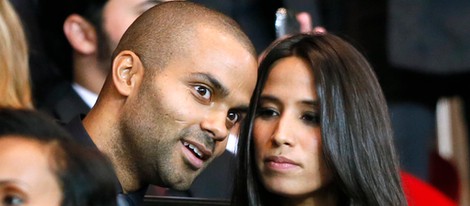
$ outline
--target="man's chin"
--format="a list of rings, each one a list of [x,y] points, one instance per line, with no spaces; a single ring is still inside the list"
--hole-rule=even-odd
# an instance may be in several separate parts
[[[183,182],[170,186],[172,189],[180,191],[185,191],[189,189],[190,188],[193,181],[188,182],[190,181],[186,182],[184,182],[183,184]]]
[[[167,186],[175,190],[182,191],[188,190],[191,186],[197,176],[198,174],[199,176],[199,172],[196,174],[192,174],[181,178],[180,181],[174,182],[170,185]]]

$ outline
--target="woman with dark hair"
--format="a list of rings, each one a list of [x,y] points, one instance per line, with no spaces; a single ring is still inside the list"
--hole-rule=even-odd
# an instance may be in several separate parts
[[[365,58],[350,44],[335,35],[320,32],[308,34],[299,34],[274,42],[267,50],[260,65],[257,85],[252,98],[249,112],[240,137],[238,151],[239,161],[232,204],[239,205],[407,205],[401,183],[398,162],[394,147],[388,111],[381,88],[371,67]]]
[[[73,141],[63,129],[47,116],[33,110],[0,109],[0,199],[3,205],[25,205],[78,206],[110,206],[117,205],[116,195],[116,187],[117,183],[114,177],[114,171],[109,160],[96,149],[86,148]]]

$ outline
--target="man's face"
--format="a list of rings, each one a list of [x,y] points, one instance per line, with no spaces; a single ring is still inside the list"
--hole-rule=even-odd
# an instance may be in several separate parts
[[[255,58],[232,37],[225,36],[212,29],[205,28],[198,32],[203,34],[188,44],[189,48],[188,54],[174,56],[163,70],[157,72],[152,76],[145,76],[137,94],[128,97],[123,114],[121,127],[125,140],[140,164],[141,177],[152,178],[146,179],[149,183],[181,190],[188,189],[194,179],[211,161],[225,150],[228,135],[238,132],[240,121],[245,115],[256,82],[257,70],[257,63]],[[147,70],[156,68],[144,68]]]

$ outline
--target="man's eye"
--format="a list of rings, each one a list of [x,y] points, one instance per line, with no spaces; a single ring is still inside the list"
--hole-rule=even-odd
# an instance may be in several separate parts
[[[195,88],[195,89],[198,94],[203,98],[209,100],[211,99],[212,95],[211,91],[206,87],[198,85],[193,87]]]
[[[240,114],[236,112],[229,112],[227,116],[228,122],[229,120],[232,124],[236,124],[240,119]]]
[[[19,206],[24,205],[24,199],[16,195],[7,195],[3,197],[3,201],[2,201],[4,206]]]

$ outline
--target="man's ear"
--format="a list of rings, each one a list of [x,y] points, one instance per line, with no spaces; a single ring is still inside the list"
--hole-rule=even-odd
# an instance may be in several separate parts
[[[112,75],[113,81],[116,88],[119,93],[124,96],[129,96],[132,92],[137,90],[143,78],[144,70],[140,58],[133,52],[128,50],[124,50],[119,53],[113,60]]]
[[[63,27],[64,33],[70,44],[77,52],[85,54],[89,54],[95,52],[97,47],[97,35],[94,26],[89,22],[81,16],[76,14],[71,14],[73,15],[68,16],[64,23]]]

